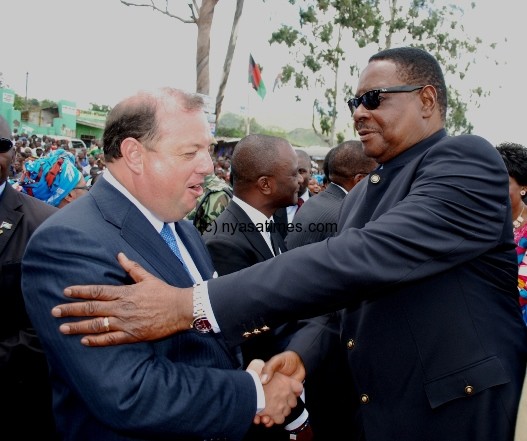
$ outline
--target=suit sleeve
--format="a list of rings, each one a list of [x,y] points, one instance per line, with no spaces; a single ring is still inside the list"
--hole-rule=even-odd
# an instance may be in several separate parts
[[[263,320],[271,327],[288,320],[312,317],[347,307],[356,307],[363,299],[373,299],[379,295],[389,295],[391,286],[418,281],[429,276],[438,274],[470,260],[499,245],[509,216],[507,175],[500,156],[489,143],[478,137],[456,137],[442,142],[430,148],[404,184],[408,185],[407,193],[376,219],[360,229],[346,226],[346,217],[353,208],[353,197],[345,199],[340,218],[343,229],[337,236],[298,248],[242,271],[209,282],[209,294],[213,310],[223,334],[232,345],[243,341],[244,328]],[[232,314],[232,305],[236,305],[236,314]]]

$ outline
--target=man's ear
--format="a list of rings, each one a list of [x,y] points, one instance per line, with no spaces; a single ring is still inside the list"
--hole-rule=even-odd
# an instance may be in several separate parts
[[[426,85],[421,91],[421,96],[423,115],[425,118],[429,118],[433,114],[434,110],[438,107],[437,96],[437,91],[434,86],[430,85]]]
[[[268,176],[260,176],[257,181],[257,185],[259,190],[261,193],[266,195],[270,194],[274,191],[275,183],[272,177]]]
[[[135,173],[140,174],[143,169],[143,163],[144,147],[139,141],[134,138],[128,137],[121,142],[120,148],[123,159],[131,170]]]

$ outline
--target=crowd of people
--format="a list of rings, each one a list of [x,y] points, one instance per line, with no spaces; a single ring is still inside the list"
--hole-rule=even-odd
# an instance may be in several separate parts
[[[6,121],[0,119],[0,238],[2,313],[0,340],[0,381],[5,401],[13,404],[4,421],[22,436],[31,436],[35,423],[43,437],[64,440],[213,440],[258,441],[347,439],[351,441],[524,440],[526,435],[527,391],[522,394],[527,360],[527,147],[507,142],[494,146],[477,135],[449,136],[446,131],[447,89],[439,61],[421,49],[402,47],[373,54],[360,76],[356,94],[348,103],[359,140],[345,141],[329,150],[320,173],[307,153],[279,137],[251,134],[239,141],[230,157],[211,157],[213,141],[201,96],[172,88],[138,92],[118,103],[108,115],[103,137],[87,149],[75,149],[64,142],[12,133]]]

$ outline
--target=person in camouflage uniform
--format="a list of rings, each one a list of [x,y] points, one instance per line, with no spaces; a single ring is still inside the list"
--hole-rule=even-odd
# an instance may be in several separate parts
[[[232,198],[232,189],[228,183],[218,177],[214,173],[205,177],[204,184],[204,194],[198,198],[196,206],[185,218],[194,222],[193,223],[202,235],[206,230],[207,226],[211,224],[227,206]]]

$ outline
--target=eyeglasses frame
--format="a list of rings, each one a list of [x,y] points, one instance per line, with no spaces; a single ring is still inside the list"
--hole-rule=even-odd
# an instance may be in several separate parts
[[[419,86],[411,85],[400,85],[391,87],[374,89],[364,92],[361,96],[357,97],[350,98],[347,102],[349,108],[352,114],[362,104],[366,109],[371,111],[376,109],[380,106],[381,102],[379,99],[379,95],[382,93],[406,93],[415,91],[427,87],[424,85]],[[377,102],[373,105],[365,105],[365,98],[363,98],[369,94],[375,96],[375,101]]]

